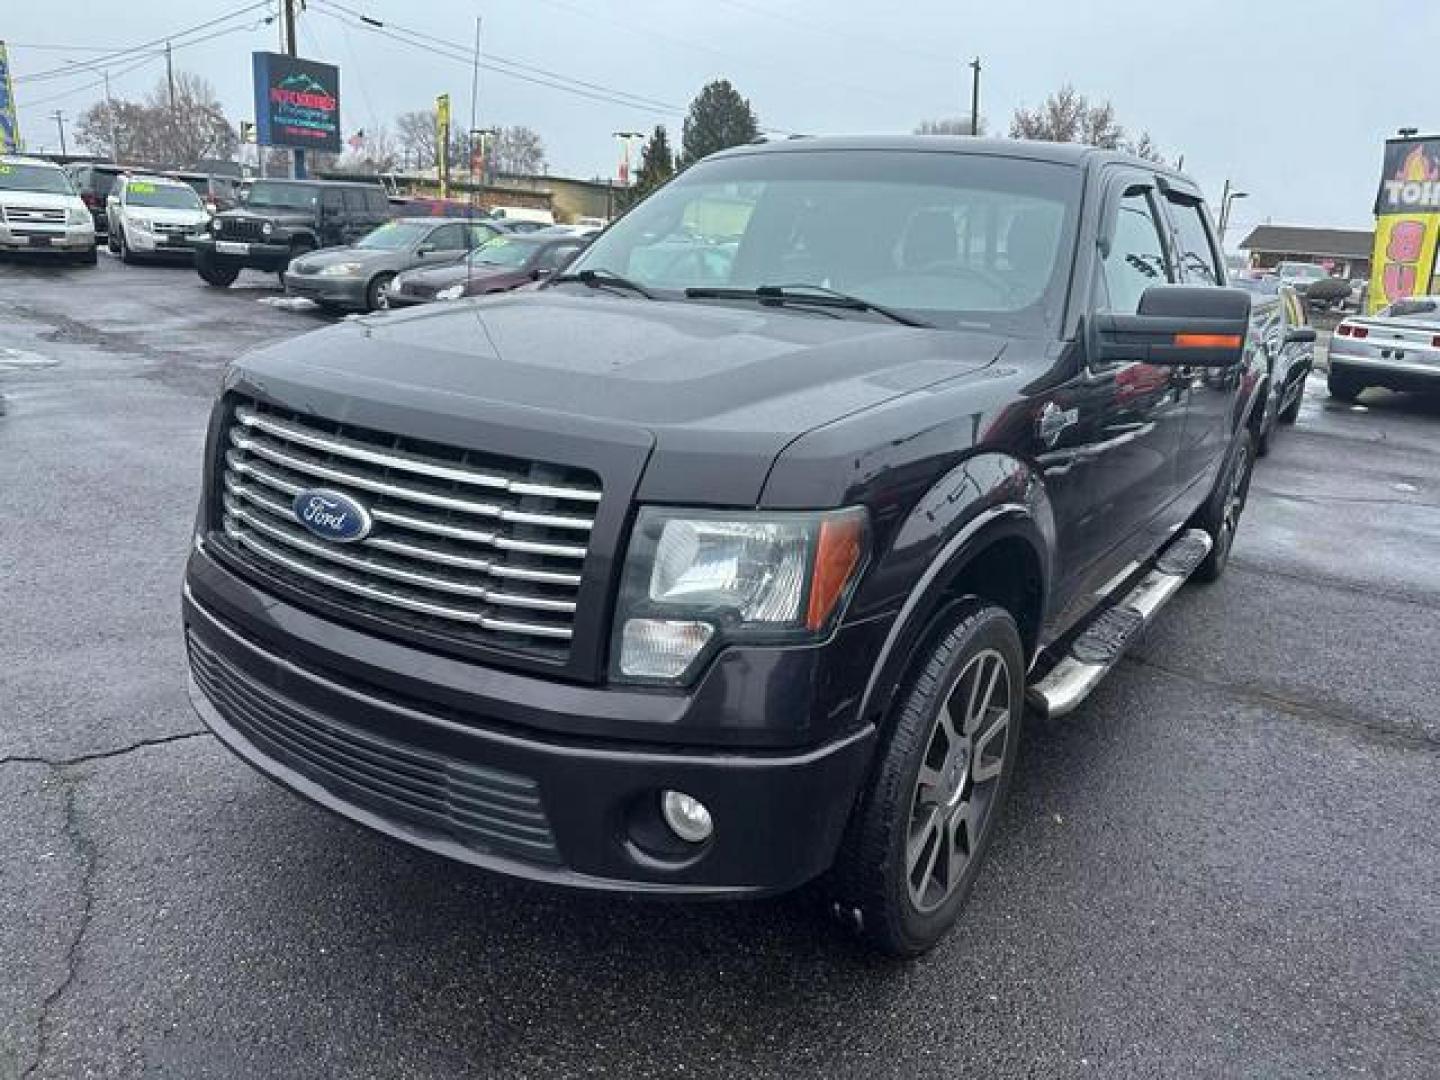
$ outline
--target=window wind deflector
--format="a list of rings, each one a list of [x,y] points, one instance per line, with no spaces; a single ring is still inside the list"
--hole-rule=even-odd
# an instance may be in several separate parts
[[[902,325],[929,328],[931,324],[885,306],[824,286],[811,284],[791,285],[763,285],[753,289],[718,287],[693,287],[685,289],[685,297],[692,299],[746,299],[771,304],[797,303],[874,313]]]
[[[622,276],[604,269],[587,269],[571,273],[562,273],[551,278],[549,282],[550,286],[571,282],[578,282],[592,288],[607,288],[618,291],[628,291],[636,293],[648,299],[655,299],[655,295],[645,287]]]

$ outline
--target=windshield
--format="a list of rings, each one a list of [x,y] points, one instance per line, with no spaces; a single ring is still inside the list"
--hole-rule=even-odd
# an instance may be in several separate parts
[[[159,184],[143,181],[132,181],[125,187],[125,201],[128,206],[200,211],[204,208],[196,194],[189,186]]]
[[[509,237],[498,237],[488,241],[472,251],[468,260],[474,264],[502,266],[516,268],[523,266],[535,251],[537,246]]]
[[[1052,326],[1060,320],[1082,174],[1066,165],[978,154],[877,151],[781,151],[749,154],[698,164],[611,226],[566,272],[594,269],[622,275],[662,296],[681,298],[684,289],[808,285],[842,292],[940,326]]]
[[[59,168],[37,165],[0,163],[0,190],[20,191],[66,195],[74,195],[74,189],[67,174]]]
[[[1328,276],[1324,268],[1310,264],[1286,264],[1282,271],[1283,276],[1294,278],[1310,280],[1317,280]]]
[[[247,200],[247,205],[252,208],[268,208],[302,210],[310,210],[315,207],[318,195],[317,189],[309,186],[285,182],[257,181],[251,186]]]
[[[394,251],[406,249],[420,242],[433,229],[433,225],[411,222],[391,221],[381,225],[356,242],[356,248]]]

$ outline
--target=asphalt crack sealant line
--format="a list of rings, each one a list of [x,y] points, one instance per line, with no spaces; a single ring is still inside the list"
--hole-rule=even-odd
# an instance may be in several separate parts
[[[82,826],[78,804],[79,790],[83,778],[75,771],[90,763],[121,757],[135,751],[208,736],[208,731],[196,730],[141,741],[111,750],[60,759],[16,755],[0,759],[0,765],[22,764],[47,768],[63,789],[64,834],[80,862],[80,909],[74,932],[65,949],[62,976],[41,1002],[36,1022],[35,1049],[33,1058],[20,1075],[23,1079],[34,1076],[43,1064],[49,1047],[52,1015],[55,1007],[74,983],[79,972],[83,948],[95,908],[95,878],[99,861],[96,845]]]

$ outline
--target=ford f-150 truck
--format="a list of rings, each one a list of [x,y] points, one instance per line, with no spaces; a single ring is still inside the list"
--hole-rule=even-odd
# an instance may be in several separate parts
[[[348,322],[236,359],[214,410],[182,607],[196,709],[229,749],[280,784],[378,832],[479,867],[562,886],[668,896],[723,897],[781,892],[822,877],[836,913],[887,953],[912,956],[932,946],[959,915],[992,837],[1026,713],[1056,717],[1076,707],[1184,580],[1220,576],[1246,499],[1266,378],[1246,292],[1227,288],[1214,229],[1195,184],[1160,165],[1078,145],[934,138],[797,140],[740,147],[701,161],[620,219],[564,272],[536,290]]]

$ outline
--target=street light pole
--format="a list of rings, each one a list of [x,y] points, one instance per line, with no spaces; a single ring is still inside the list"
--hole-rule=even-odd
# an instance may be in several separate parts
[[[642,132],[628,131],[617,131],[612,134],[622,141],[624,160],[624,182],[627,187],[632,184],[630,163],[631,159],[631,140],[645,137]]]
[[[68,156],[66,145],[64,125],[64,113],[58,109],[49,114],[56,120],[59,136],[61,157]]]
[[[1220,219],[1218,225],[1218,240],[1223,253],[1225,237],[1229,222],[1231,209],[1235,200],[1248,197],[1248,192],[1236,190],[1231,190],[1229,180],[1227,179],[1221,207]]]
[[[978,126],[979,122],[979,102],[981,70],[982,70],[980,58],[977,56],[969,65],[973,71],[971,113],[971,135],[977,138],[980,134]]]

